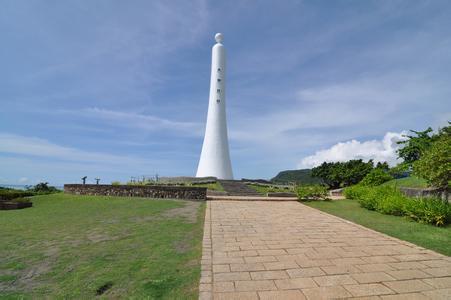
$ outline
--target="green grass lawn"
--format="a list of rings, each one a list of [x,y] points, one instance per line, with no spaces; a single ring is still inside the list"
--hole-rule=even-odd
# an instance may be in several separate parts
[[[423,188],[427,187],[427,183],[424,179],[413,176],[403,178],[390,180],[382,185],[386,185],[402,187]]]
[[[0,211],[0,298],[12,299],[61,298],[86,299],[94,298],[103,291],[102,296],[109,298],[162,299],[197,299],[200,273],[201,242],[203,231],[204,203],[189,201],[165,200],[156,200],[133,198],[67,195],[61,193],[50,195],[33,197],[33,207],[24,210]]]
[[[305,204],[323,211],[343,218],[372,229],[400,239],[405,240],[426,248],[431,249],[446,255],[451,256],[451,226],[441,228],[430,225],[417,223],[402,217],[386,215],[360,207],[359,203],[355,200],[349,200],[328,201],[320,201],[302,202]]]
[[[252,184],[248,184],[248,188],[249,187],[253,189],[259,193],[263,195],[267,195],[268,192],[294,192],[294,191],[293,187],[288,187],[290,186],[285,187],[274,185],[266,185]]]

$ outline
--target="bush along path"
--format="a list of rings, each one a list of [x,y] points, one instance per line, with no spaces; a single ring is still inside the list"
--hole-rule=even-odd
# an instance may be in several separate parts
[[[405,216],[417,222],[431,224],[437,226],[443,226],[451,223],[451,206],[449,203],[437,198],[411,198],[404,195],[395,186],[378,186],[374,187],[357,185],[344,189],[344,195],[349,199],[357,200],[361,206],[369,210],[373,210],[385,214],[399,216]]]

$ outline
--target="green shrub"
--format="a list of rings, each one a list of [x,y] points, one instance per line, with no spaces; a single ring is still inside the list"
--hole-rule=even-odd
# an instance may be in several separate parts
[[[408,202],[412,200],[398,192],[393,194],[387,195],[384,197],[379,198],[376,205],[376,211],[377,211],[384,214],[391,215],[401,216],[404,215],[405,207],[408,203]]]
[[[369,210],[377,211],[384,214],[400,216],[406,216],[417,222],[431,224],[437,226],[442,226],[451,223],[451,205],[439,199],[431,198],[409,198],[399,191],[395,186],[385,185],[374,187],[369,187],[360,185],[356,185],[343,190],[345,195],[348,199],[356,199],[361,206]]]
[[[384,183],[393,179],[394,178],[385,171],[379,168],[375,168],[377,169],[374,169],[364,177],[360,184],[364,186],[378,186]]]
[[[117,181],[114,181],[110,184],[117,186],[117,185],[121,185],[121,182]]]
[[[10,189],[3,189],[1,190],[0,191],[0,200],[9,200],[17,198],[33,196],[34,194],[34,193],[30,191],[26,191]]]
[[[451,206],[449,203],[445,202],[438,198],[421,198],[417,199],[413,199],[407,202],[404,209],[404,214],[408,217],[418,222],[423,223],[432,224],[436,226],[442,226],[451,223]]]
[[[319,185],[310,185],[308,186],[298,186],[296,189],[296,193],[298,197],[300,200],[311,199],[323,199],[327,198],[328,192],[327,188],[325,186]]]
[[[344,188],[343,192],[344,196],[348,199],[357,200],[361,198],[366,194],[368,193],[369,189],[369,187],[367,187],[359,185],[355,185],[348,187]]]

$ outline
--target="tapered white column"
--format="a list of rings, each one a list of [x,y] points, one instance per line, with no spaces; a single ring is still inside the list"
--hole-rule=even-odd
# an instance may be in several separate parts
[[[229,151],[227,127],[226,114],[226,95],[225,91],[226,85],[226,53],[224,45],[222,44],[223,38],[222,33],[216,33],[215,38],[217,43],[212,47],[212,57],[210,90],[208,111],[205,134],[202,150],[198,167],[196,177],[202,177],[213,176],[219,179],[233,179],[233,175],[232,170]]]

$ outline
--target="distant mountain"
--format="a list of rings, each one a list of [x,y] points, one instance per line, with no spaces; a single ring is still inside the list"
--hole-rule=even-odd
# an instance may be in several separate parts
[[[279,172],[275,177],[271,179],[272,182],[277,183],[285,183],[294,182],[302,184],[318,184],[322,182],[321,179],[312,177],[311,174],[311,169],[302,169],[298,170],[288,170]]]

